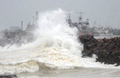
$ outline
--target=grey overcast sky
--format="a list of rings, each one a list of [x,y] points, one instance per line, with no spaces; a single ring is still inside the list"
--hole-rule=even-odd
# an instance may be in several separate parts
[[[66,11],[67,10],[71,10],[71,16],[73,21],[77,21],[78,19],[78,14],[75,12],[84,12],[83,16],[85,21],[88,17],[90,21],[90,25],[92,26],[94,21],[98,22],[96,23],[105,26],[107,25],[118,28],[119,27],[120,19],[120,0],[0,0],[0,29],[10,28],[8,27],[13,26],[20,26],[20,23],[22,19],[24,23],[24,27],[26,27],[27,24],[30,20],[32,23],[32,19],[35,14],[36,11],[42,12],[50,10],[58,10],[56,9],[60,8]]]

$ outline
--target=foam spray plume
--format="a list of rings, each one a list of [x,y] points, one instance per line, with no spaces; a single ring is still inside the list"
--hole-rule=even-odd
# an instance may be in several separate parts
[[[37,38],[37,40],[31,43],[25,44],[20,47],[13,46],[8,49],[4,48],[3,50],[1,47],[0,60],[0,73],[13,73],[28,72],[32,72],[37,71],[40,69],[39,65],[41,64],[39,63],[44,63],[46,66],[54,68],[66,68],[74,66],[80,66],[79,57],[78,55],[80,55],[83,47],[82,46],[78,41],[76,31],[78,30],[75,28],[70,28],[68,24],[65,19],[66,19],[66,17],[65,12],[60,9],[56,11],[47,12],[43,14],[40,14],[39,18],[40,18],[37,22],[38,28],[34,33]]]
[[[53,11],[42,14],[40,14],[39,21],[37,22],[39,27],[37,31],[36,29],[35,35],[40,38],[38,38],[40,42],[41,45],[42,43],[42,47],[58,47],[65,48],[76,54],[80,54],[81,52],[81,50],[79,51],[78,49],[82,49],[82,47],[80,43],[78,42],[77,37],[78,39],[77,34],[77,28],[70,28],[66,20],[65,21],[66,17],[66,13],[60,9],[56,11]]]
[[[25,44],[20,47],[13,46],[8,49],[4,48],[0,48],[0,74],[9,73],[14,73],[29,72],[33,72],[37,71],[41,69],[41,64],[45,66],[46,67],[58,69],[65,69],[77,67],[100,67],[102,68],[111,67],[113,66],[103,65],[105,64],[96,63],[94,58],[82,58],[81,56],[81,52],[83,49],[83,45],[78,41],[77,32],[78,32],[76,28],[70,28],[67,22],[66,21],[66,14],[63,10],[59,9],[59,10],[52,11],[40,14],[39,19],[37,22],[38,29],[37,27],[37,29],[34,33],[37,39],[37,40],[31,43]]]

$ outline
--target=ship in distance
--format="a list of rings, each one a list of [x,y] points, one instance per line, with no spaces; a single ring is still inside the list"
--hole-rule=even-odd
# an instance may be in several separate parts
[[[80,12],[80,16],[78,18],[79,21],[77,22],[72,22],[70,17],[70,13],[69,12],[69,16],[67,21],[70,27],[77,27],[77,28],[79,31],[79,35],[87,35],[85,34],[96,36],[102,36],[106,35],[109,36],[114,35],[113,29],[110,27],[99,27],[93,26],[95,27],[90,27],[89,20],[88,18],[86,21],[83,21],[82,12]]]

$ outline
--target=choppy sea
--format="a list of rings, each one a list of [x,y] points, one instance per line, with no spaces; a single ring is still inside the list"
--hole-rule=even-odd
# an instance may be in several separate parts
[[[0,74],[15,74],[20,78],[48,78],[57,77],[61,78],[65,77],[70,78],[68,77],[77,78],[115,78],[120,77],[119,71],[120,73],[120,68],[119,66],[115,67],[115,65],[107,65],[102,63],[96,62],[95,61],[96,57],[97,58],[94,54],[92,58],[82,58],[81,55],[82,57],[81,53],[83,49],[83,45],[78,39],[78,37],[77,32],[78,32],[77,28],[70,28],[67,22],[66,21],[66,14],[63,10],[59,9],[58,10],[41,13],[40,12],[39,17],[40,19],[36,21],[36,25],[39,26],[37,30],[34,33],[37,39],[33,42],[25,44],[23,44],[19,47],[18,47],[15,45],[10,45],[12,46],[8,48],[8,46],[2,47],[0,47]]]

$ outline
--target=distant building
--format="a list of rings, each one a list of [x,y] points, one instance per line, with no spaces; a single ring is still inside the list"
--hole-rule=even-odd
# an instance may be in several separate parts
[[[17,26],[12,26],[11,28],[10,26],[10,31],[14,32],[19,30],[21,29]]]

